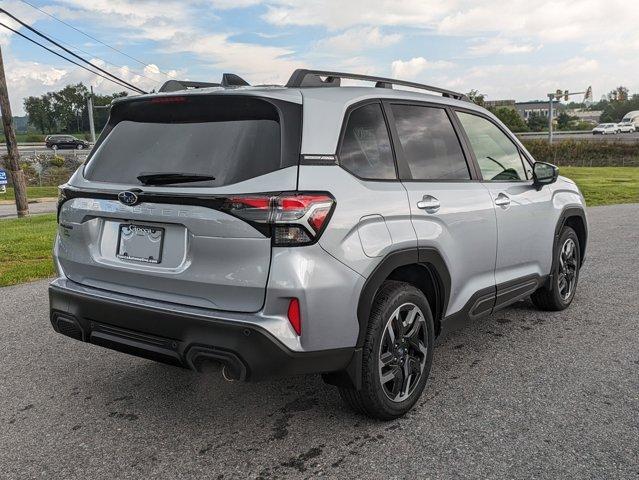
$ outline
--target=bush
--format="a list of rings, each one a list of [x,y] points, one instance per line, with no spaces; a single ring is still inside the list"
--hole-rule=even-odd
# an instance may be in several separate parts
[[[50,165],[54,167],[63,167],[65,163],[65,161],[64,157],[57,155],[55,155],[49,162]]]
[[[546,139],[532,139],[521,141],[536,160],[547,162],[562,166],[639,166],[639,143],[630,142],[579,140],[570,139],[555,141],[550,145]]]
[[[43,135],[33,134],[29,134],[24,137],[24,141],[28,143],[33,143],[44,142],[44,137]]]
[[[38,185],[39,181],[39,176],[37,171],[34,166],[29,163],[24,162],[20,164],[24,173],[26,181],[28,185]]]
[[[56,186],[65,183],[70,177],[72,172],[65,168],[61,167],[52,167],[44,171],[42,175],[42,186]]]

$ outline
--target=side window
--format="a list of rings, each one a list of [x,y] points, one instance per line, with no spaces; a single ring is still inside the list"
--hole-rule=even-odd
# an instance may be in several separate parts
[[[352,111],[349,117],[341,147],[338,156],[341,165],[356,176],[367,179],[380,180],[395,179],[396,175],[394,162],[388,132],[380,104],[375,103],[362,106]]]
[[[522,159],[516,145],[493,123],[479,116],[462,112],[457,112],[460,121],[469,139],[481,171],[484,180],[493,181],[526,180],[526,175]]]
[[[414,180],[457,180],[470,179],[470,173],[458,138],[445,110],[441,108],[397,104],[391,106],[401,146],[406,160]]]

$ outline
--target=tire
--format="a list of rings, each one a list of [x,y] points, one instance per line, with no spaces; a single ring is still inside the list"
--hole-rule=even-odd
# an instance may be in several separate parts
[[[58,146],[56,145],[54,145],[50,148],[55,151],[58,150]]]
[[[76,148],[78,149],[76,150],[81,150],[85,147],[81,144],[78,144]]]
[[[376,419],[389,420],[397,418],[407,413],[419,399],[425,387],[432,363],[434,339],[434,324],[428,301],[421,291],[409,284],[397,281],[386,281],[382,285],[374,299],[363,347],[362,362],[362,387],[359,391],[351,388],[340,387],[340,396],[355,411]],[[382,375],[388,380],[382,385]],[[406,329],[402,338],[400,329]]]
[[[579,270],[581,263],[581,253],[578,238],[574,230],[569,227],[563,227],[560,237],[557,252],[554,254],[552,276],[550,281],[550,285],[542,287],[532,294],[531,298],[535,306],[541,310],[552,311],[560,311],[566,309],[570,304],[574,297],[578,282]],[[565,250],[569,244],[573,246],[572,255],[568,257]]]

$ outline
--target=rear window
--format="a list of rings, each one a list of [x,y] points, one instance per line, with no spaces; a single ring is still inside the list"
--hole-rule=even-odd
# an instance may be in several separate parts
[[[237,183],[296,164],[299,153],[299,128],[294,117],[301,117],[301,106],[289,103],[283,110],[271,103],[261,99],[229,95],[221,96],[195,96],[173,97],[174,101],[163,100],[130,102],[115,106],[108,126],[85,170],[85,177],[91,181],[142,185],[137,176],[150,173],[175,173],[213,176],[214,180],[185,183],[174,183],[167,186],[200,186],[215,187]]]

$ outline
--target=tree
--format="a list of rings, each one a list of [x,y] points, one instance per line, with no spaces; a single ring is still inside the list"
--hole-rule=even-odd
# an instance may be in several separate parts
[[[65,132],[69,133],[76,132],[85,132],[89,128],[87,100],[90,92],[84,84],[80,83],[75,85],[68,85],[60,90],[44,94],[39,97],[29,97],[24,99],[24,108],[28,115],[30,124],[36,128],[43,134]],[[109,95],[94,95],[94,106],[108,106],[115,98],[126,96],[127,92],[119,92]],[[96,109],[95,114],[96,129],[102,129],[108,117],[108,109]]]
[[[558,115],[557,120],[557,128],[560,130],[569,130],[571,126],[571,123],[575,120],[577,120],[577,117],[573,117],[569,115],[565,112],[562,112]]]
[[[603,110],[599,120],[603,123],[614,122],[618,122],[629,112],[635,110],[639,110],[639,95],[633,95],[632,98],[624,101],[613,101],[608,103]]]
[[[627,88],[623,86],[619,86],[608,94],[608,100],[612,102],[617,101],[621,102],[629,100],[628,99],[628,90]]]
[[[89,93],[88,89],[82,83],[74,85],[69,85],[58,91],[52,93],[54,104],[54,109],[60,130],[66,132],[83,131],[84,127],[81,123],[82,113],[86,106]]]
[[[43,134],[48,133],[52,133],[55,128],[55,114],[51,94],[46,94],[39,97],[30,96],[24,99],[24,108],[29,118],[29,123],[36,128]]]
[[[479,91],[474,89],[467,93],[468,98],[474,103],[480,106],[484,107],[485,105],[485,95],[478,92]]]
[[[522,118],[519,114],[514,108],[506,107],[497,107],[490,110],[512,131],[515,132],[521,132],[528,131],[528,127]]]
[[[528,126],[531,131],[537,132],[542,131],[546,129],[548,124],[548,118],[543,116],[536,112],[532,112],[529,116],[527,122]]]

